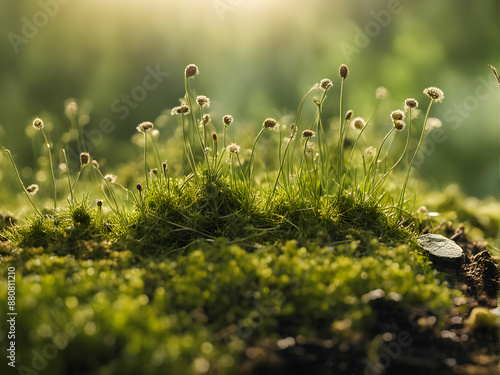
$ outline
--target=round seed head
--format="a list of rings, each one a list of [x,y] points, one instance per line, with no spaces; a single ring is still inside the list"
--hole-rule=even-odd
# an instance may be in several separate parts
[[[302,138],[305,139],[309,139],[315,137],[315,132],[309,129],[307,129],[302,132]]]
[[[405,125],[404,121],[398,120],[396,121],[394,121],[393,124],[394,128],[398,131],[400,131],[404,130],[405,126]]]
[[[152,170],[151,168],[151,173],[155,175],[159,174],[158,173],[158,172],[157,168],[153,168]]]
[[[199,70],[197,66],[193,64],[191,64],[187,66],[185,70],[185,74],[186,78],[191,78],[199,74]]]
[[[408,111],[411,107],[411,109],[418,108],[418,102],[413,98],[409,98],[405,100],[405,110]]]
[[[30,195],[34,195],[38,192],[39,188],[39,186],[35,184],[33,184],[29,186],[26,189],[26,190]]]
[[[426,129],[431,130],[442,127],[442,123],[440,119],[432,117],[429,117],[427,121],[426,128]]]
[[[434,101],[438,103],[443,101],[444,97],[445,97],[443,91],[440,89],[436,87],[428,87],[422,92]]]
[[[227,147],[227,152],[230,153],[239,153],[240,149],[240,145],[239,147],[236,143],[233,143],[228,146]]]
[[[168,167],[167,162],[163,162],[162,165],[164,173],[165,171],[166,173],[166,171]]]
[[[400,110],[396,110],[391,113],[391,119],[394,121],[401,121],[405,119],[405,115],[404,111]]]
[[[202,107],[206,106],[207,108],[210,107],[210,99],[207,97],[203,95],[200,95],[199,97],[198,95],[196,100],[199,106]]]
[[[141,184],[139,182],[136,186],[136,187],[140,194],[142,192],[143,188]]]
[[[376,98],[380,100],[385,99],[388,95],[388,91],[385,87],[381,86],[376,89],[376,95],[375,93]]]
[[[429,212],[426,206],[422,206],[418,208],[416,212],[418,213],[416,214],[424,214]]]
[[[65,112],[68,117],[73,116],[77,113],[79,108],[77,103],[75,101],[72,101],[68,102],[65,108]]]
[[[273,129],[277,124],[276,120],[272,118],[266,118],[263,123],[263,126],[264,128]]]
[[[99,170],[100,167],[98,162],[96,160],[92,160],[92,164],[95,169]]]
[[[353,110],[349,110],[346,112],[345,119],[347,122],[353,115]]]
[[[216,133],[214,132],[213,131],[212,137],[213,141],[217,141],[218,138]]]
[[[351,123],[352,127],[357,130],[362,130],[366,125],[366,124],[365,120],[361,117],[356,117],[358,118],[353,119]]]
[[[326,78],[322,80],[321,80],[320,84],[320,88],[325,91],[327,91],[331,86],[332,88],[333,84],[331,80],[327,78]]]
[[[223,116],[223,122],[225,126],[229,126],[233,121],[233,117],[230,115],[227,115]]]
[[[104,178],[108,183],[116,183],[117,176],[110,174],[106,174]]]
[[[211,118],[210,114],[205,114],[203,117],[203,125],[207,125],[211,120]]]
[[[154,127],[153,123],[146,121],[147,122],[142,122],[142,123],[138,125],[136,129],[140,132],[146,133],[153,129]]]
[[[339,69],[339,74],[342,79],[346,79],[349,73],[348,67],[344,64],[342,64]]]
[[[40,130],[44,128],[44,124],[42,120],[40,118],[36,118],[33,122],[33,127],[38,130]]]
[[[90,161],[90,154],[86,152],[82,152],[81,154],[80,152],[80,159],[81,165],[82,167],[88,165]]]
[[[97,202],[97,206],[100,207],[102,207],[103,203],[103,201],[102,200],[98,200]]]
[[[365,158],[369,158],[369,159],[373,158],[376,154],[377,150],[375,147],[370,146],[364,150],[364,152]]]
[[[184,104],[181,105],[176,107],[174,107],[171,111],[171,115],[185,115],[189,114],[190,110],[188,105]]]
[[[67,164],[63,163],[60,163],[58,167],[60,171],[64,173],[67,172]]]

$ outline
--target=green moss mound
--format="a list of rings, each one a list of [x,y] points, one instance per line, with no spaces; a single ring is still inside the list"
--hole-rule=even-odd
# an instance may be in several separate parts
[[[137,199],[133,212],[115,214],[105,221],[100,210],[85,200],[45,216],[31,216],[24,226],[11,227],[5,234],[10,240],[0,247],[1,271],[6,273],[8,267],[16,267],[16,310],[22,318],[16,327],[19,339],[18,360],[29,369],[36,365],[33,349],[41,354],[49,346],[60,354],[47,362],[43,370],[55,374],[160,374],[236,373],[246,357],[246,350],[262,340],[278,341],[289,336],[307,339],[335,339],[335,345],[354,345],[367,354],[377,343],[381,320],[388,322],[408,321],[410,316],[435,316],[439,325],[457,292],[449,290],[416,250],[411,231],[402,227],[375,202],[353,193],[326,198],[315,206],[298,195],[292,199],[284,192],[276,194],[274,204],[266,210],[265,200],[257,194],[251,195],[222,179],[202,185],[186,180],[153,186]],[[0,304],[6,305],[7,285],[0,284]],[[7,327],[2,323],[0,336],[5,337]]]

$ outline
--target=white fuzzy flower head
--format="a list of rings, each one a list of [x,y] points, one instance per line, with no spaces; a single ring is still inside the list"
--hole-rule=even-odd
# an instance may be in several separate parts
[[[375,93],[376,98],[380,100],[385,99],[388,95],[388,91],[385,87],[381,86],[376,89],[376,95]]]
[[[331,86],[332,88],[333,84],[331,80],[327,78],[326,78],[322,80],[321,81],[319,84],[320,88],[325,91],[327,91]]]
[[[33,127],[38,130],[40,130],[44,128],[44,124],[42,120],[40,118],[36,118],[33,122]]]
[[[309,129],[307,129],[302,132],[302,138],[305,139],[309,139],[315,137],[315,132]]]
[[[430,98],[437,103],[442,102],[445,96],[442,90],[436,87],[428,87],[422,92]]]
[[[38,192],[39,188],[39,186],[35,184],[32,184],[26,188],[26,190],[30,195],[34,195]]]
[[[405,115],[404,111],[400,110],[396,110],[391,113],[391,118],[393,121],[397,121],[397,120],[401,121],[405,119]]]
[[[404,105],[405,111],[409,111],[410,109],[414,109],[418,108],[418,101],[413,98],[409,98],[405,100],[405,107]]]
[[[405,126],[405,122],[403,121],[398,120],[393,122],[393,125],[396,131],[400,131],[404,130]]]
[[[364,155],[366,159],[373,159],[375,157],[377,150],[375,147],[370,146],[364,150]]]
[[[440,119],[432,117],[429,117],[427,121],[426,128],[426,129],[430,131],[434,129],[439,128],[442,126],[442,122]]]
[[[351,121],[351,125],[354,129],[358,130],[362,130],[366,125],[366,124],[365,120],[361,117],[357,117]]]
[[[239,153],[240,151],[240,146],[239,146],[235,143],[233,143],[228,146],[227,147],[227,152],[232,154],[233,153]]]
[[[146,133],[153,129],[154,127],[153,123],[149,122],[150,121],[145,121],[138,125],[136,129],[140,132]]]
[[[106,174],[104,178],[108,183],[116,183],[117,176],[110,174]]]
[[[197,102],[200,107],[210,107],[210,99],[207,97],[203,95],[198,95],[196,99]]]

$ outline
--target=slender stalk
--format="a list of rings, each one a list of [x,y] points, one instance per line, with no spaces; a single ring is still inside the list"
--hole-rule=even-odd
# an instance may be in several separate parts
[[[147,132],[144,132],[144,167],[146,183],[146,187],[149,187],[149,173],[147,163]]]
[[[71,201],[73,204],[74,200],[71,181],[69,167],[67,159],[67,157],[65,149],[63,148],[62,150],[65,162],[67,175],[69,189],[71,198]]]
[[[198,177],[195,165],[195,161],[191,146],[190,145],[187,133],[185,127],[185,122],[184,115],[182,115],[182,124],[184,143],[185,155],[188,161],[191,168],[196,181],[198,181]]]
[[[243,172],[243,168],[239,157],[239,153],[236,153],[237,158],[240,169],[245,185],[247,184],[245,173]],[[249,181],[248,184],[248,192],[250,191],[249,188]]]
[[[223,132],[223,147],[225,150],[227,146],[226,141],[226,133],[227,125],[224,125]]]
[[[300,180],[301,180],[302,176],[302,170],[304,161],[306,157],[306,151],[308,140],[309,139],[306,139],[304,145],[302,156],[297,175],[297,179]]]
[[[324,131],[321,114],[322,114],[322,107],[323,103],[326,98],[326,89],[322,95],[321,99],[316,103],[318,107],[317,109],[318,127],[318,142],[320,158],[321,166],[321,176],[323,189],[328,193],[329,189],[327,167],[326,169],[326,164],[329,160],[328,147],[327,148],[326,134]]]
[[[278,183],[286,158],[289,147],[294,137],[290,137],[290,138],[285,149],[278,173],[276,178],[272,189],[268,197],[266,204],[266,209],[272,200],[272,199]],[[299,126],[300,115],[302,111],[303,106],[306,100],[313,91],[319,87],[315,84],[303,97],[299,105],[296,117],[295,124],[295,135],[297,134]],[[290,169],[292,168],[293,160],[293,151],[290,157],[290,167],[287,172],[288,177],[290,174]]]
[[[4,148],[4,150],[7,154],[9,157],[12,164],[17,177],[21,185],[26,196],[33,207],[38,214],[43,218],[43,216],[36,206],[35,205],[30,196],[21,178],[19,173],[12,156],[10,150]]]
[[[203,107],[204,106],[200,106],[200,109],[201,123],[203,127],[203,141],[204,139],[203,148],[209,147],[208,146],[208,142],[207,138],[206,125],[203,121],[204,114]]]
[[[101,169],[94,168],[98,173],[103,180],[106,185],[111,196],[113,200],[116,207],[116,212],[119,212],[119,206],[117,202],[117,200],[114,193],[109,184],[100,170]],[[112,205],[108,203],[112,209]]]
[[[394,170],[396,166],[400,163],[407,151],[409,146],[409,142],[411,133],[411,108],[409,108],[409,115],[408,113],[409,121],[408,132],[406,141],[404,149],[401,155],[397,161],[395,163],[380,179],[375,185],[373,189],[372,195],[375,194],[378,189],[383,183],[388,175]]]
[[[77,183],[83,170],[84,166],[82,165],[81,165],[78,173],[74,183],[71,189],[72,191],[72,193],[75,189]]]
[[[265,129],[264,127],[263,127],[258,134],[255,139],[253,144],[250,158],[249,165],[247,169],[248,181],[249,186],[250,188],[251,174],[252,176],[253,167],[254,153],[257,142],[261,135]]]
[[[372,161],[368,169],[368,172],[365,177],[365,185],[369,182],[367,189],[366,187],[366,192],[369,192],[371,189],[371,185],[373,184],[375,177],[377,168],[378,160],[379,157],[384,144],[391,134],[396,130],[393,126],[392,128],[386,135],[382,141],[373,160]]]
[[[343,94],[344,78],[341,79],[340,100],[339,123],[339,143],[338,147],[339,153],[338,157],[339,163],[339,167],[338,171],[339,175],[339,177],[342,172],[343,164],[343,148],[345,139],[345,135],[346,133],[344,129],[346,128],[345,124],[346,123],[342,121],[343,111],[342,113],[343,101]]]
[[[360,131],[357,136],[354,144],[352,148],[348,164],[347,168],[342,178],[340,187],[340,191],[342,191],[344,187],[345,180],[349,172],[355,150],[358,142],[362,134],[366,128],[366,124]]]
[[[189,92],[189,88],[188,79],[189,78],[185,77],[185,87],[186,95],[185,93],[187,103],[190,109],[191,117],[193,124],[193,129],[196,134],[197,134],[201,149],[202,152],[205,157],[205,159],[207,164],[207,168],[209,168],[209,164],[207,155],[204,150],[204,145],[198,128],[192,104],[191,99]]]
[[[41,130],[45,140],[47,147],[49,151],[49,158],[51,173],[53,189],[54,201],[54,209],[58,208],[57,207],[56,187],[55,177],[54,173],[52,157],[51,148],[50,144],[47,139],[44,129],[42,128]]]
[[[157,142],[155,140],[153,136],[152,135],[151,139],[153,146],[155,150],[156,156],[158,160],[159,166],[158,168],[161,168],[162,166],[162,160],[157,146]],[[161,173],[160,175],[160,180],[161,178]]]
[[[413,155],[409,165],[408,168],[400,195],[398,205],[398,207],[402,210],[404,202],[405,192],[407,184],[410,174],[413,163],[421,145],[424,138],[427,120],[428,120],[428,116],[432,105],[434,101],[432,98],[427,109],[423,125],[422,130],[419,141]]]

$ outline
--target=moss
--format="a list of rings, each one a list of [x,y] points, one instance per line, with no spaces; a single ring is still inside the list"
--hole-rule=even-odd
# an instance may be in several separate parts
[[[300,246],[296,240],[279,245],[267,245],[250,252],[224,239],[217,239],[212,243],[202,242],[182,254],[173,254],[138,259],[132,251],[113,251],[108,247],[107,256],[93,259],[79,259],[71,255],[57,257],[38,253],[36,258],[21,261],[22,253],[10,255],[0,267],[3,273],[9,265],[16,265],[19,281],[17,285],[17,312],[24,317],[17,327],[19,338],[25,337],[34,329],[48,334],[35,336],[29,345],[18,345],[19,357],[29,356],[32,349],[41,349],[50,342],[50,335],[64,334],[68,343],[57,357],[48,363],[47,372],[63,373],[80,366],[93,374],[104,366],[110,374],[157,373],[164,371],[174,374],[185,374],[196,359],[200,357],[222,373],[234,373],[246,347],[254,345],[260,339],[302,335],[307,338],[336,337],[340,340],[349,340],[354,335],[369,343],[378,332],[372,332],[379,318],[385,321],[407,320],[417,311],[437,316],[439,323],[456,293],[436,282],[433,274],[417,262],[413,251],[407,246],[390,247],[380,244],[372,244],[372,254],[359,256],[354,263],[351,256],[357,242],[345,243],[336,247]],[[6,284],[0,285],[0,303],[6,303]],[[368,298],[376,288],[384,291],[381,296]],[[83,362],[82,352],[93,360]],[[156,358],[154,367],[150,368],[151,358]]]
[[[95,210],[91,209],[90,204],[84,199],[80,202],[76,202],[68,207],[55,211],[51,214],[42,216],[36,215],[27,216],[25,225],[10,227],[5,233],[5,237],[14,244],[23,248],[36,247],[50,248],[52,252],[63,255],[69,253],[73,254],[77,253],[82,241],[86,241],[92,239],[99,239],[103,236],[104,230],[102,220]]]

